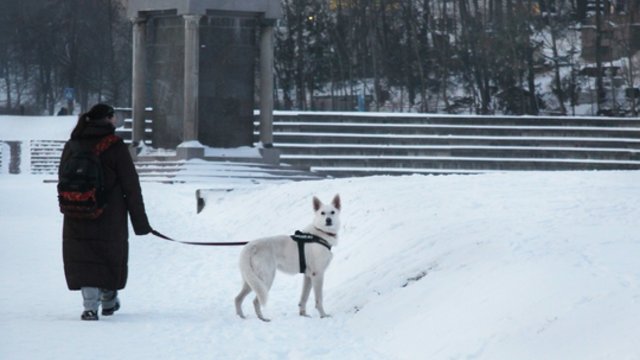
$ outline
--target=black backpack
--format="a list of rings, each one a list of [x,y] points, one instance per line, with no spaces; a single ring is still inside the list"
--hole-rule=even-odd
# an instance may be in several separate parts
[[[101,215],[106,205],[106,195],[103,170],[100,158],[101,153],[121,139],[113,134],[104,137],[92,148],[88,149],[75,139],[69,141],[71,155],[60,164],[59,177],[57,186],[59,205],[61,213],[74,218],[95,219]]]

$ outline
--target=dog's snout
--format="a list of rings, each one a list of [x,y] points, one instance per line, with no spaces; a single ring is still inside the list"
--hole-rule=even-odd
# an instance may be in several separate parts
[[[333,218],[326,218],[325,222],[327,226],[331,226],[333,222],[332,219]]]

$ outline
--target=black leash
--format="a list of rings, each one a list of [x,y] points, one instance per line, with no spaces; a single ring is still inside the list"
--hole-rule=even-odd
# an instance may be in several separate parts
[[[152,230],[151,233],[156,236],[160,238],[174,242],[191,245],[210,246],[240,246],[245,245],[249,242],[188,242],[176,240],[162,234],[156,230]]]

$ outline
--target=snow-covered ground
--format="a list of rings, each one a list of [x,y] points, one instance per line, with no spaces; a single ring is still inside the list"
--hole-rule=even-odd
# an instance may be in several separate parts
[[[640,271],[637,258],[640,251],[640,172],[529,172],[460,176],[385,176],[284,183],[239,184],[233,179],[211,180],[211,184],[142,184],[151,226],[168,235],[186,241],[243,241],[266,235],[292,233],[312,220],[311,199],[314,194],[327,201],[338,192],[343,199],[342,231],[325,284],[325,308],[333,317],[321,320],[309,304],[313,319],[297,316],[301,276],[277,275],[265,314],[274,320],[266,324],[255,318],[249,301],[245,302],[246,321],[236,317],[232,301],[241,287],[237,263],[240,248],[191,246],[168,242],[152,236],[130,237],[130,278],[126,289],[121,292],[122,309],[112,317],[103,317],[97,322],[81,322],[82,301],[79,293],[66,290],[61,255],[61,216],[58,212],[54,184],[51,176],[1,174],[0,184],[0,359],[535,359],[640,359],[637,335],[640,329]],[[237,189],[232,191],[207,192],[207,207],[197,214],[195,190],[210,187]]]

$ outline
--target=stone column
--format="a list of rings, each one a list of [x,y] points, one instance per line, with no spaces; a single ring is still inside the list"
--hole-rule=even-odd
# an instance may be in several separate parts
[[[204,148],[197,142],[198,138],[198,103],[199,71],[199,23],[201,15],[190,15],[184,15],[185,27],[184,70],[183,117],[183,143],[178,146],[178,156],[184,158],[204,157]]]
[[[279,163],[279,152],[273,148],[273,100],[274,96],[273,89],[273,70],[274,64],[273,43],[274,29],[273,27],[274,21],[265,21],[261,27],[260,54],[260,141],[263,146],[261,153],[264,160],[270,163]]]
[[[146,89],[145,85],[146,79],[146,18],[139,17],[133,20],[133,62],[132,85],[132,148],[138,148],[143,145],[144,137],[145,121]],[[132,149],[132,153],[134,156],[137,152]]]

